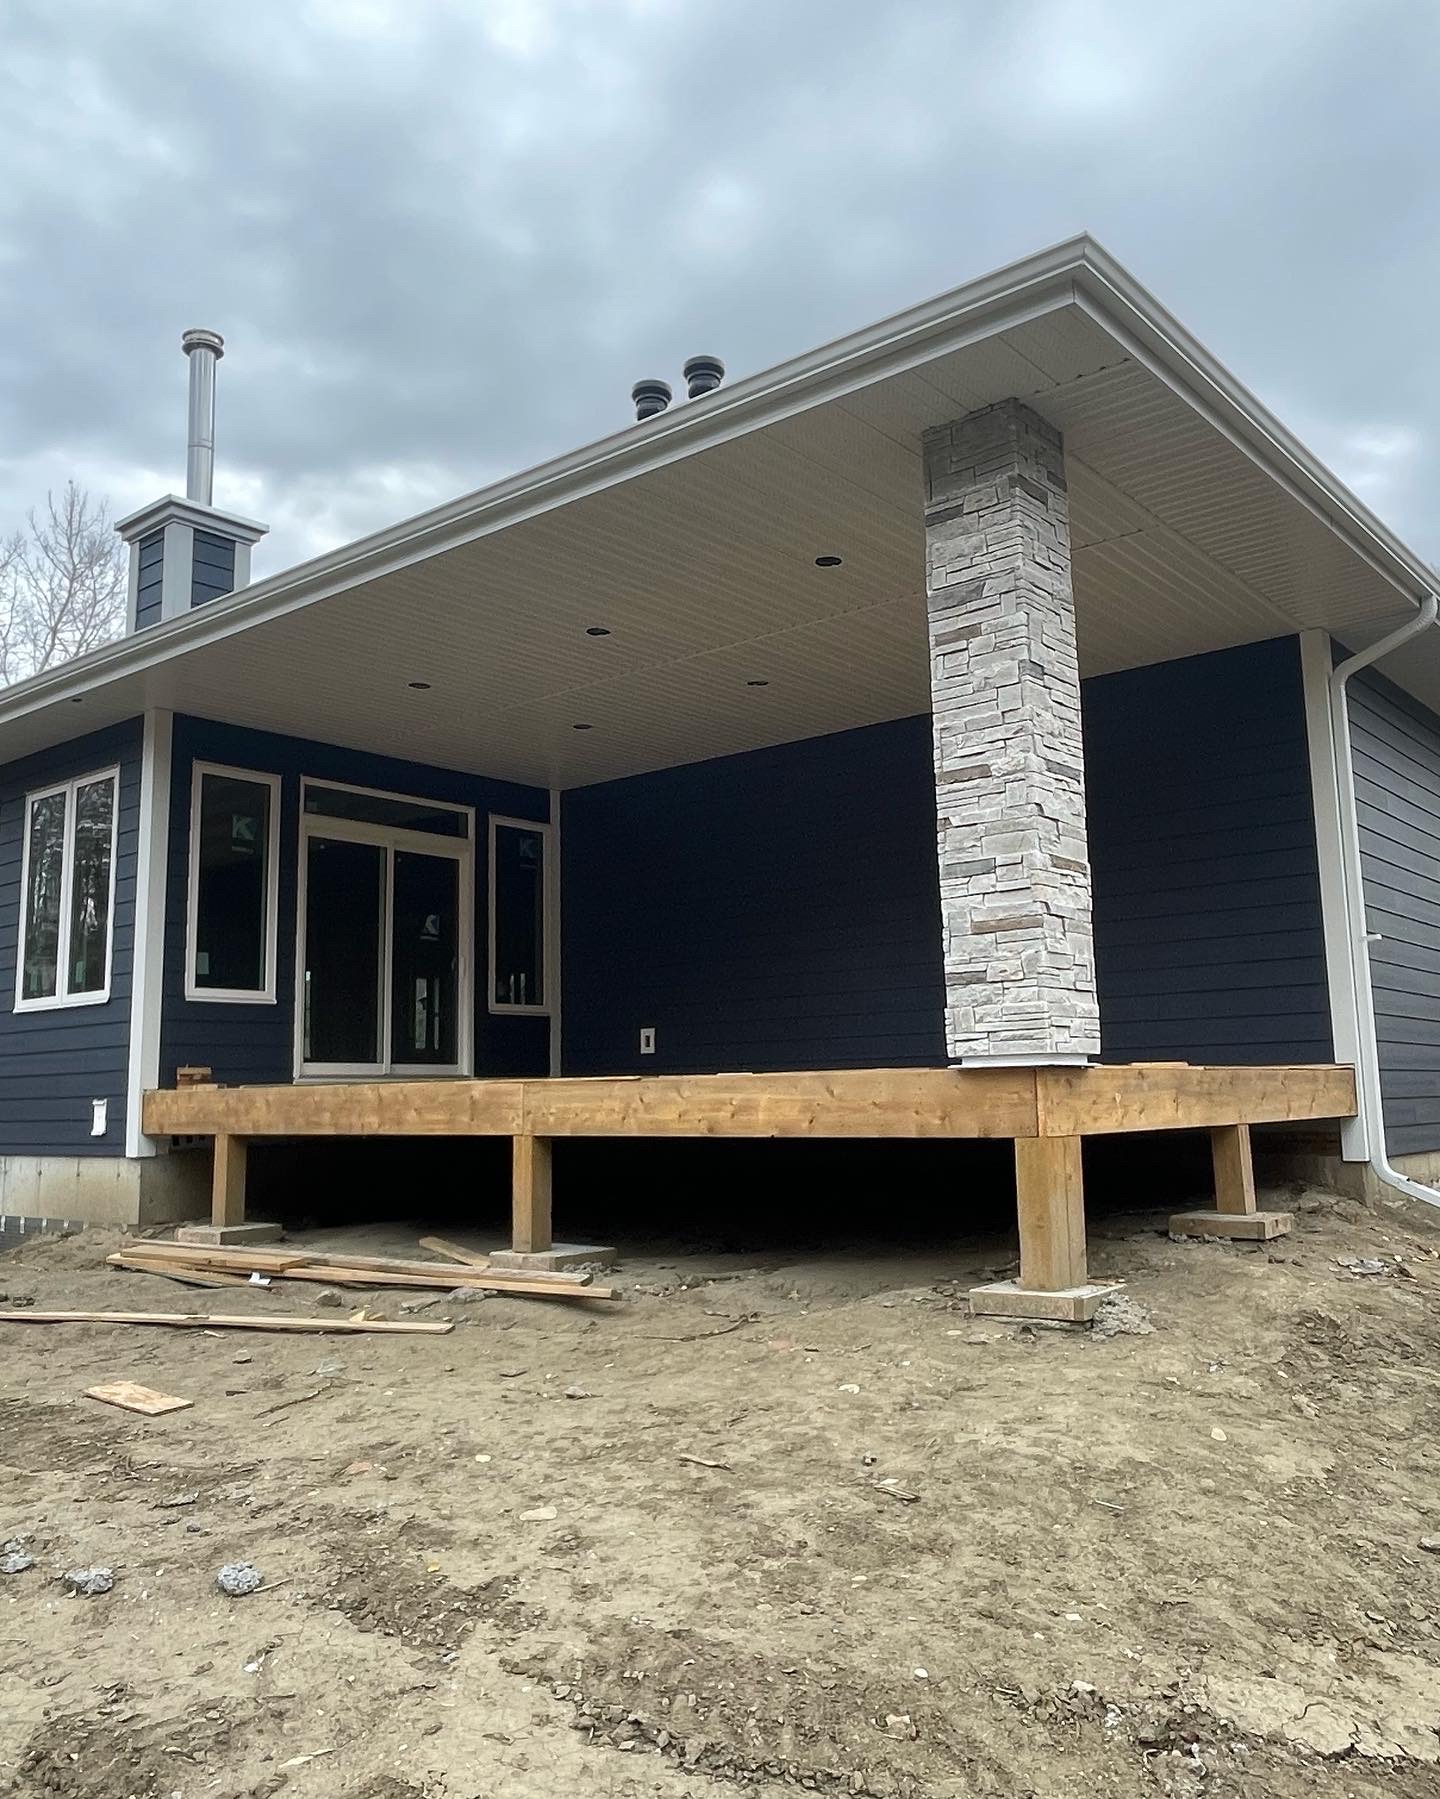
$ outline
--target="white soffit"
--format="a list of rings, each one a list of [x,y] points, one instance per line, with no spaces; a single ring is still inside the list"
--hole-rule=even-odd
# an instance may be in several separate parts
[[[1014,394],[1066,434],[1081,665],[1087,676],[1319,626],[1355,638],[1406,608],[1399,587],[1321,517],[1302,480],[1284,482],[1241,445],[1223,416],[1203,416],[1140,344],[1062,284],[1012,327],[864,379],[863,370],[825,398],[458,543],[251,624],[244,620],[278,581],[203,609],[226,634],[106,681],[104,651],[75,668],[69,689],[85,696],[0,720],[1,759],[155,705],[542,785],[571,786],[925,711],[929,701],[924,609],[920,439],[924,429]],[[702,403],[665,415],[671,434],[703,420]],[[844,557],[839,570],[814,566],[827,553]],[[757,383],[729,389],[738,407]]]

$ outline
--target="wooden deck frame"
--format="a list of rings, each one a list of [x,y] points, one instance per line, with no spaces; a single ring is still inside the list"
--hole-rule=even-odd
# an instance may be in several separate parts
[[[199,1135],[215,1138],[214,1223],[237,1224],[244,1218],[245,1146],[249,1138],[378,1135],[507,1136],[513,1138],[513,1248],[528,1253],[551,1248],[551,1139],[569,1136],[813,1138],[1009,1138],[1015,1142],[1022,1289],[1039,1295],[1085,1287],[1086,1263],[1081,1145],[1085,1136],[1184,1129],[1210,1131],[1219,1212],[1234,1216],[1255,1213],[1249,1130],[1253,1124],[1343,1119],[1357,1109],[1353,1070],[1334,1065],[1240,1067],[1128,1064],[1069,1068],[952,1068],[678,1076],[398,1081],[227,1087],[200,1084],[146,1093],[142,1129],[152,1137]]]

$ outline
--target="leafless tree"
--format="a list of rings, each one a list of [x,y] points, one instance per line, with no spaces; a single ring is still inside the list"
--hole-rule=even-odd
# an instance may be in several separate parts
[[[123,551],[113,532],[105,502],[96,502],[72,479],[59,497],[48,493],[44,514],[31,510],[25,528],[0,541],[0,685],[37,673],[112,640],[124,630],[127,599],[127,570]]]

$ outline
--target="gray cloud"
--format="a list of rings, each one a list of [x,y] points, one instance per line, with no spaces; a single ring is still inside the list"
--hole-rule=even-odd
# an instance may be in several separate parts
[[[0,522],[8,523],[72,471],[125,510],[183,478],[183,326],[204,322],[226,333],[216,499],[273,524],[265,571],[611,430],[627,419],[630,381],[714,348],[738,374],[778,360],[1084,227],[1093,231],[1419,550],[1440,557],[1440,357],[1430,325],[1440,264],[1431,100],[1440,71],[1440,10],[1390,0],[1213,0],[1205,6],[1077,0],[1003,6],[794,0],[221,0],[205,10],[156,0],[0,0]]]

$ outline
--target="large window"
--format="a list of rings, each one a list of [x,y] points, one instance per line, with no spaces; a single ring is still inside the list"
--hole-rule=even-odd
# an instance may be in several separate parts
[[[278,863],[279,787],[278,777],[199,763],[194,770],[190,848],[186,998],[201,1000],[261,1003],[275,1000],[276,924]]]
[[[547,924],[549,902],[548,827],[511,819],[491,817],[489,847],[490,895],[489,961],[490,981],[489,1007],[492,1012],[548,1013]]]
[[[22,932],[16,995],[16,1010],[102,1002],[109,994],[114,885],[118,771],[111,769],[27,796],[22,864]]]

